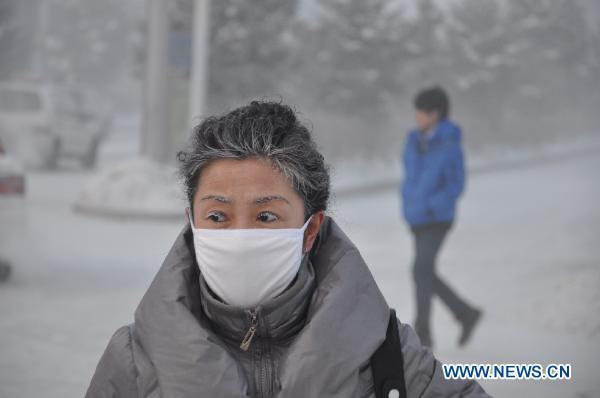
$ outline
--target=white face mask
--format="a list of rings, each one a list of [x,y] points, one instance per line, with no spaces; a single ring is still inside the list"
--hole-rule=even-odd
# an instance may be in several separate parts
[[[201,273],[210,289],[228,304],[245,308],[254,308],[264,301],[278,296],[289,286],[298,272],[302,259],[304,232],[312,216],[301,228],[279,229],[260,228],[248,229],[207,229],[195,228],[193,222],[190,220],[194,238],[194,245],[197,262]]]

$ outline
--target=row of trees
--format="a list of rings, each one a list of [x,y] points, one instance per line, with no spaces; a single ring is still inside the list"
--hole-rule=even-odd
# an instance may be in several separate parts
[[[594,126],[594,109],[600,109],[600,37],[594,28],[600,19],[600,15],[594,15],[594,3],[581,0],[465,0],[448,3],[442,8],[433,0],[420,0],[413,11],[386,0],[327,0],[308,10],[302,8],[302,2],[224,0],[213,3],[210,96],[214,109],[259,95],[280,95],[299,105],[319,121],[323,112],[323,126],[334,130],[347,136],[342,142],[353,148],[379,149],[410,122],[410,101],[415,90],[427,84],[438,83],[447,87],[452,94],[457,112],[472,133],[469,142],[471,146],[533,141],[555,137],[566,132],[583,131]]]
[[[406,2],[383,0],[264,0],[257,2],[242,0],[212,0],[209,99],[211,111],[218,111],[256,96],[281,96],[308,114],[326,151],[342,156],[359,150],[371,153],[394,152],[398,146],[388,145],[412,124],[411,99],[416,89],[435,82],[447,87],[453,98],[455,114],[466,128],[469,146],[535,142],[596,128],[595,113],[600,107],[600,9],[596,0],[464,0],[448,2],[425,0],[414,1],[415,8],[405,8]],[[40,0],[33,2],[0,0],[0,51],[0,79],[31,66],[51,81],[81,84],[106,95],[122,110],[126,102],[135,100],[133,82],[142,76],[144,53],[144,1]],[[175,95],[186,100],[184,83],[188,74],[192,0],[171,0],[170,64],[176,71],[171,71]],[[169,103],[181,110],[174,118],[185,118],[187,106],[176,98]]]
[[[132,78],[133,54],[132,49],[139,47],[141,32],[137,29],[143,16],[144,0],[132,0],[125,2],[118,0],[105,0],[101,2],[90,0],[0,0],[0,80],[19,79],[35,79],[56,84],[70,84],[82,86],[115,103],[115,108],[132,109],[127,105],[135,98],[129,94],[135,86]]]

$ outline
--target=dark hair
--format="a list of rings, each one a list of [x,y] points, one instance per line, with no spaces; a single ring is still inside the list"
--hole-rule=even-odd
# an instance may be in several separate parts
[[[212,116],[207,118],[194,128],[187,148],[178,152],[179,172],[185,186],[187,198],[191,207],[203,167],[213,160],[225,158],[242,159],[257,157],[266,158],[291,181],[294,188],[303,199],[307,215],[326,209],[330,191],[330,180],[328,168],[309,131],[298,119],[294,111],[290,107],[280,103],[264,101],[252,101],[248,105],[240,107],[220,116]]]
[[[441,120],[445,119],[449,116],[450,108],[450,100],[445,90],[439,86],[434,86],[422,90],[415,96],[414,103],[415,109],[428,112],[438,111]]]

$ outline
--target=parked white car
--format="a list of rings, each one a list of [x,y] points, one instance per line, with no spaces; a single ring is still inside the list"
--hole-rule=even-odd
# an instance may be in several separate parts
[[[110,123],[106,112],[102,116],[91,107],[89,97],[83,92],[74,88],[53,86],[24,82],[0,82],[0,138],[4,143],[6,151],[20,160],[26,167],[43,168],[55,168],[60,157],[76,157],[84,167],[93,167],[96,161],[99,145],[109,128]]]

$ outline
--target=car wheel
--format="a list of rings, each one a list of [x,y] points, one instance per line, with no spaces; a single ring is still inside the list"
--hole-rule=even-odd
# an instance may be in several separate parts
[[[57,137],[56,139],[54,139],[50,153],[46,162],[46,167],[49,169],[56,169],[60,155],[60,141]]]
[[[88,149],[82,157],[81,160],[82,165],[86,168],[92,168],[96,165],[98,151],[100,140],[96,137],[90,144]]]

